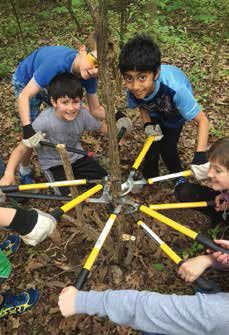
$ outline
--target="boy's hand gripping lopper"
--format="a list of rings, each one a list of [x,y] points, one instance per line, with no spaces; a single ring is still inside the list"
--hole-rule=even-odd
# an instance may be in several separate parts
[[[225,249],[221,247],[215,243],[209,238],[203,234],[202,233],[198,233],[178,223],[162,214],[155,211],[144,205],[143,205],[138,209],[144,213],[157,220],[169,226],[187,236],[211,249],[211,250],[218,251],[223,252],[221,253],[229,254],[229,249]]]
[[[141,227],[142,227],[147,234],[160,248],[174,263],[178,265],[178,267],[182,265],[185,261],[178,256],[161,238],[146,225],[143,221],[140,220],[136,223]],[[200,288],[205,290],[209,292],[213,292],[215,289],[214,285],[212,285],[212,282],[205,279],[200,276],[199,278],[195,280],[195,282]]]

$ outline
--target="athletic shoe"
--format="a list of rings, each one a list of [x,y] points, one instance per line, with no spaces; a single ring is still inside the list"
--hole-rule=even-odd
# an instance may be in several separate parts
[[[8,293],[2,293],[3,298],[3,302],[0,306],[0,318],[7,317],[5,316],[12,315],[18,315],[23,313],[30,309],[37,303],[39,296],[39,291],[36,289],[32,289],[32,288],[15,295]]]
[[[21,175],[23,174],[19,173],[20,178],[20,182],[22,185],[29,184],[33,184],[35,183],[34,178],[32,172],[29,173],[25,175]]]
[[[11,235],[9,235],[6,240],[2,243],[0,244],[0,248],[7,257],[11,256],[14,253],[19,249],[20,244],[21,240],[19,235],[13,234]]]

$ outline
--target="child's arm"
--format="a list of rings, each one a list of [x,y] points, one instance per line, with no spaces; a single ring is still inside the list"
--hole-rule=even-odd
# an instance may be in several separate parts
[[[17,232],[25,243],[34,246],[43,241],[47,237],[52,234],[56,226],[56,222],[55,218],[48,214],[39,210],[35,209],[27,210],[29,209],[19,208],[15,209],[11,208],[6,208],[0,207],[0,226],[7,227],[7,229],[12,230]]]
[[[101,126],[99,130],[102,134],[106,135],[108,131],[108,127],[107,126],[106,121],[102,121],[101,124]]]
[[[198,125],[198,136],[196,152],[206,152],[207,148],[208,140],[209,122],[207,117],[203,111],[200,111],[194,119],[197,123]]]
[[[187,260],[179,267],[178,271],[178,275],[187,282],[191,282],[195,281],[198,277],[202,275],[206,269],[214,265],[215,261],[214,257],[211,255],[201,255]]]
[[[37,85],[33,79],[31,79],[21,92],[18,97],[18,106],[20,118],[22,123],[23,127],[27,125],[31,124],[30,118],[30,114],[29,99],[34,96],[40,91],[40,87]]]
[[[90,112],[96,119],[101,120],[105,120],[105,111],[104,107],[100,105],[98,97],[96,93],[92,94],[87,94],[87,98]]]
[[[229,271],[229,255],[221,253],[222,252],[215,252],[211,254],[213,255],[212,256],[215,260],[215,265],[214,267],[220,270]],[[215,240],[214,242],[218,244],[222,247],[226,249],[229,249],[229,241],[227,240]]]
[[[40,88],[33,79],[31,79],[21,92],[18,97],[18,108],[20,117],[23,127],[23,143],[29,148],[31,148],[36,147],[41,140],[44,140],[44,135],[40,132],[35,132],[31,124],[30,115],[30,107],[29,102],[30,98],[36,95],[40,90]]]
[[[21,142],[13,151],[10,156],[9,161],[7,165],[6,169],[3,176],[0,181],[0,186],[9,185],[15,184],[15,172],[24,155],[29,149]]]
[[[109,290],[102,292],[91,291],[87,292],[78,290],[72,286],[64,289],[60,294],[58,304],[63,316],[67,317],[76,314],[97,315],[101,317],[109,316],[107,317],[116,324],[129,326],[134,329],[143,331],[148,333],[173,334],[179,335],[188,334],[193,335],[216,334],[216,329],[220,329],[220,334],[226,334],[228,330],[228,316],[226,312],[228,307],[228,298],[226,294],[201,294],[180,296],[173,294],[161,294],[154,292],[127,290],[123,290],[115,291]]]

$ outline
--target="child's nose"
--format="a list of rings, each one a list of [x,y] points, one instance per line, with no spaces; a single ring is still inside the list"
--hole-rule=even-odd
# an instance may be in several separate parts
[[[213,178],[214,174],[212,168],[210,167],[208,171],[208,176],[209,178]]]
[[[136,90],[139,88],[139,84],[138,80],[134,80],[133,83],[133,89]]]

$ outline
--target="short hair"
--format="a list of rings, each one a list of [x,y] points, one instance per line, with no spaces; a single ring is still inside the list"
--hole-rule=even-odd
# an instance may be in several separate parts
[[[229,136],[227,136],[225,137],[220,139],[214,143],[211,147],[208,152],[208,158],[211,162],[212,161],[216,162],[225,167],[229,170]]]
[[[56,75],[52,80],[48,87],[48,91],[49,97],[54,99],[56,102],[58,98],[62,97],[66,97],[66,96],[73,99],[79,97],[81,100],[83,96],[83,90],[80,79],[79,77],[70,73],[63,73]]]
[[[121,73],[123,74],[128,71],[152,71],[155,75],[157,71],[161,64],[161,53],[159,48],[155,42],[148,36],[144,35],[137,35],[128,41],[124,46],[121,51],[119,58],[119,63],[118,65]]]

